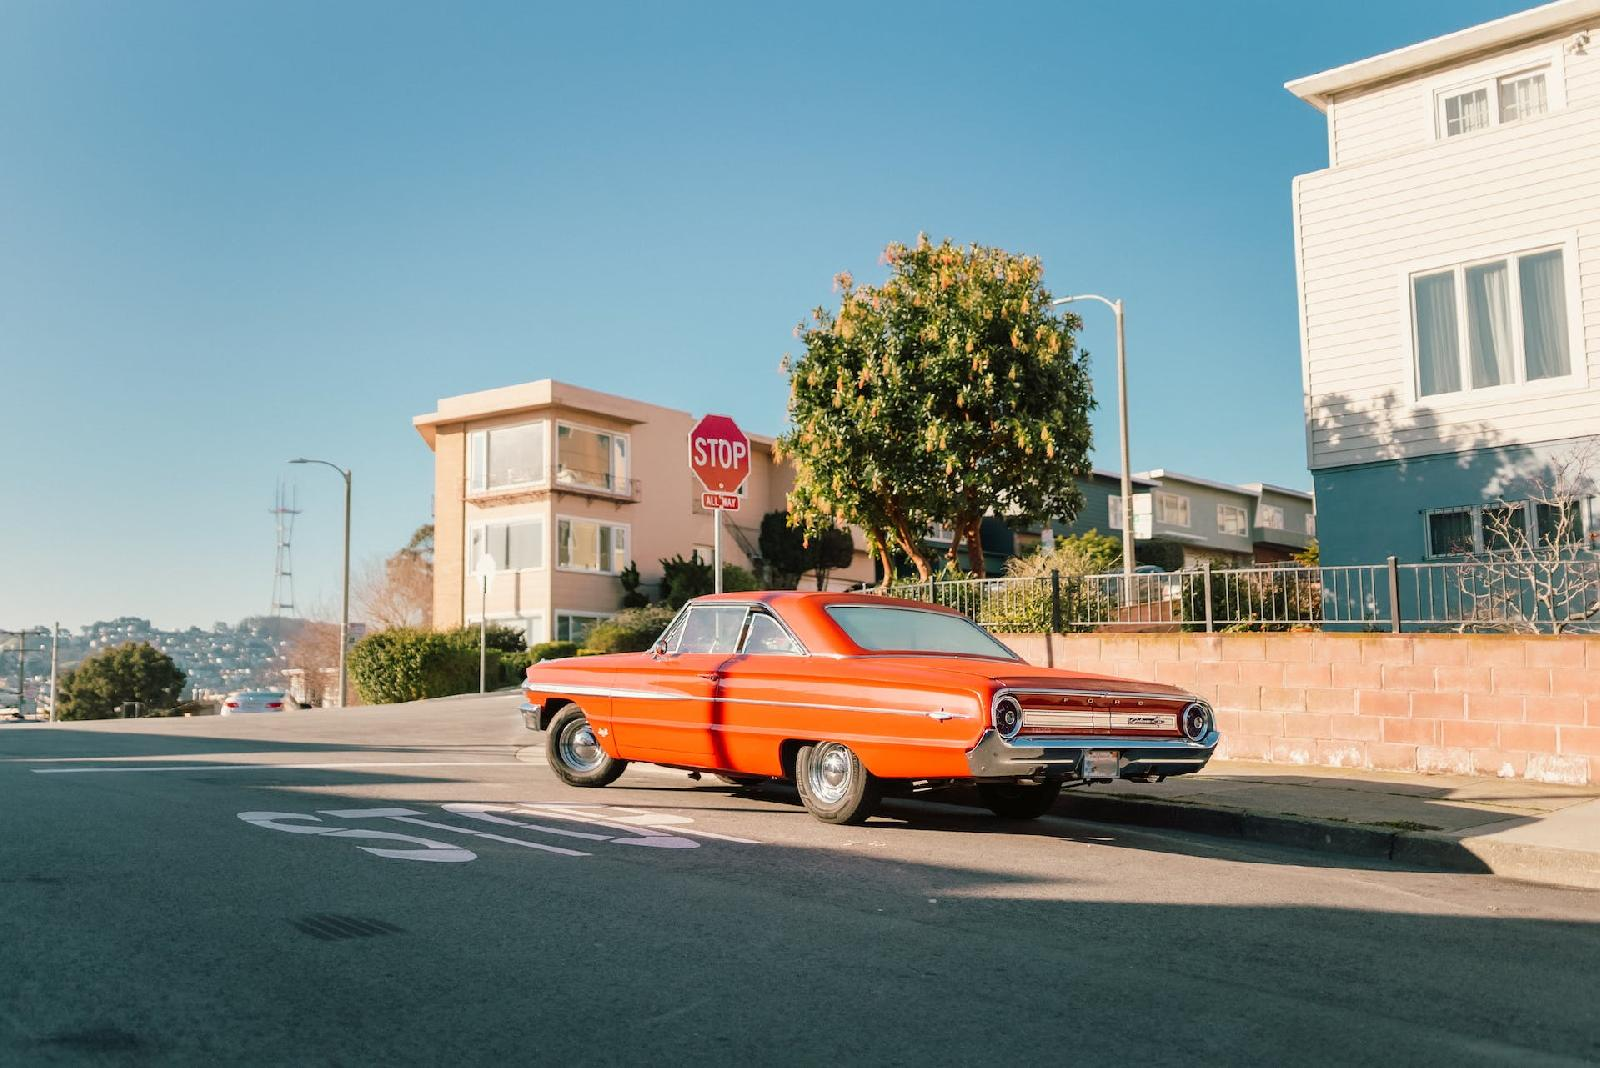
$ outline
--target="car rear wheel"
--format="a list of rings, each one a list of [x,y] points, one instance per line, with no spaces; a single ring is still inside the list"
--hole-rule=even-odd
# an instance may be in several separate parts
[[[545,732],[548,763],[557,776],[569,785],[583,787],[600,787],[614,782],[622,773],[628,762],[610,757],[601,747],[583,710],[575,704],[569,704],[555,715]]]
[[[1053,807],[1061,792],[1063,784],[1058,778],[1038,783],[980,783],[977,788],[981,800],[994,814],[1002,818],[1024,820],[1037,818],[1047,813]]]
[[[855,824],[865,821],[875,810],[881,795],[880,783],[864,766],[849,748],[839,743],[824,742],[805,746],[798,751],[796,763],[796,782],[803,805],[816,819],[833,824]]]

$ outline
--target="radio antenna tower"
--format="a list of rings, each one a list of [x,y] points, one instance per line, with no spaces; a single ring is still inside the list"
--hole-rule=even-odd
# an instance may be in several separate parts
[[[276,531],[276,548],[275,571],[271,615],[276,618],[286,615],[292,617],[297,615],[294,599],[291,544],[295,516],[302,513],[297,507],[297,490],[291,487],[287,492],[281,480],[276,487],[274,507],[270,510],[275,519]]]

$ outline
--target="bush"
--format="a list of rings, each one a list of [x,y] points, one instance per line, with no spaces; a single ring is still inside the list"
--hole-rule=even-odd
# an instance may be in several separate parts
[[[621,571],[618,577],[620,583],[625,591],[622,600],[622,608],[646,607],[649,603],[649,599],[640,589],[642,581],[640,573],[635,562],[631,562]]]
[[[711,593],[714,587],[714,574],[710,563],[701,560],[696,549],[687,560],[679,554],[670,559],[663,558],[659,561],[663,570],[661,589],[663,601],[675,610],[691,599]]]
[[[532,654],[532,662],[538,662],[543,660],[570,657],[577,655],[579,647],[577,643],[569,641],[550,641],[536,644],[528,651]]]
[[[532,650],[516,653],[499,653],[500,686],[520,686],[526,675],[527,668],[537,660]]]
[[[595,624],[589,631],[580,654],[603,653],[638,652],[648,650],[675,615],[675,610],[667,605],[658,605],[642,608],[626,609],[614,616]]]
[[[476,627],[443,633],[406,628],[394,628],[367,635],[352,647],[349,657],[349,674],[364,702],[373,704],[396,703],[477,691],[479,666]],[[489,678],[499,678],[499,650],[489,650]]]
[[[92,654],[61,676],[59,718],[66,720],[85,720],[117,717],[120,706],[127,702],[139,702],[152,714],[176,705],[188,677],[168,655],[146,643],[127,643]]]
[[[722,569],[723,579],[722,586],[723,592],[751,592],[763,589],[754,574],[747,569],[731,563],[725,563]]]

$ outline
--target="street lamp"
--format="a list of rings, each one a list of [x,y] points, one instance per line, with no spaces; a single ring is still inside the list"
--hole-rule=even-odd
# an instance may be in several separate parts
[[[1112,300],[1096,294],[1080,294],[1053,299],[1050,303],[1054,306],[1085,300],[1099,301],[1112,309],[1115,317],[1117,341],[1117,376],[1120,432],[1122,528],[1122,558],[1125,587],[1130,585],[1134,564],[1134,542],[1132,492],[1129,450],[1129,429],[1126,375],[1124,317],[1124,305],[1121,299]]]
[[[292,464],[318,464],[332,468],[342,476],[345,485],[344,506],[344,533],[339,662],[339,708],[347,707],[348,687],[347,663],[350,591],[351,485],[352,480],[351,471],[325,460],[301,458],[288,461]]]

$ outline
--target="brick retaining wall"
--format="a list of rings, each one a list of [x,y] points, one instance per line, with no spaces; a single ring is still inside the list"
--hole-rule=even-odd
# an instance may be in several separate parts
[[[1600,637],[1536,637],[1430,634],[1412,635],[1290,633],[1217,635],[1165,633],[1161,634],[1003,635],[1002,639],[1033,664],[1169,683],[1193,691],[1213,704],[1223,736],[1219,757],[1284,763],[1501,776],[1574,784],[1600,780]]]

